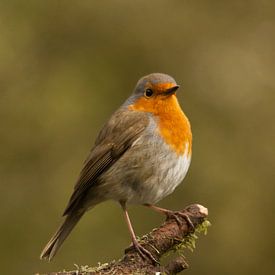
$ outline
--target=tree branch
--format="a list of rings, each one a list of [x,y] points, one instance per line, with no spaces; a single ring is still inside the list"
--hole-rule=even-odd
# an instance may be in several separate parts
[[[168,218],[160,227],[153,230],[141,238],[140,242],[159,262],[163,255],[172,250],[176,251],[185,248],[194,248],[194,243],[196,238],[195,233],[203,231],[206,231],[206,227],[211,223],[205,221],[209,211],[203,206],[196,204],[192,204],[180,212],[188,216],[192,222],[195,228],[195,232],[188,224],[185,218],[180,215],[176,216],[181,221],[181,225],[172,217]],[[106,264],[101,265],[97,267],[89,267],[85,266],[80,267],[75,271],[52,272],[48,275],[80,275],[84,274],[88,275],[101,274],[154,274],[158,272],[169,274],[176,274],[185,269],[189,267],[188,266],[183,255],[179,255],[175,257],[165,266],[153,264],[150,259],[143,259],[133,247],[129,247],[125,250],[125,254],[122,259]]]

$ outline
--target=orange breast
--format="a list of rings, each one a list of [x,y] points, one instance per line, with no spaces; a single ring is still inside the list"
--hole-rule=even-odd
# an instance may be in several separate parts
[[[129,106],[129,109],[140,111],[149,112],[156,116],[159,124],[159,128],[160,134],[163,138],[165,142],[171,146],[176,152],[178,154],[184,154],[186,150],[186,145],[188,145],[188,154],[191,154],[192,148],[192,136],[190,124],[188,119],[182,111],[177,99],[175,95],[168,97],[158,98],[160,97],[152,98],[148,99],[143,97],[139,99],[133,104]]]

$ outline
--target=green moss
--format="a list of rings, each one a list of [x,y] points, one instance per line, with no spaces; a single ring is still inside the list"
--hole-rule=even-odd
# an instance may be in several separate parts
[[[204,222],[198,225],[193,233],[190,233],[181,240],[177,240],[175,241],[180,241],[174,248],[173,250],[183,256],[183,253],[184,249],[188,249],[193,252],[196,246],[196,241],[198,238],[197,234],[203,233],[205,236],[207,233],[208,227],[212,225],[211,224],[208,220],[204,220]]]

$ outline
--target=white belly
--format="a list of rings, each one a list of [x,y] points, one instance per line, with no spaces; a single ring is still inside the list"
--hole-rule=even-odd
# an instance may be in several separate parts
[[[187,146],[184,154],[180,156],[175,155],[168,155],[164,158],[159,161],[158,166],[156,170],[156,174],[148,179],[142,184],[143,186],[144,192],[138,194],[129,200],[129,203],[145,203],[154,204],[162,199],[172,193],[177,186],[182,182],[187,172],[190,165],[191,159],[191,155],[188,154],[188,146]]]
[[[160,180],[159,184],[158,193],[158,194],[155,199],[160,200],[173,192],[176,187],[181,183],[186,175],[190,165],[191,160],[191,156],[190,155],[189,156],[187,150],[186,153],[175,160],[174,165],[174,167],[172,167],[167,171],[166,175],[164,174]]]

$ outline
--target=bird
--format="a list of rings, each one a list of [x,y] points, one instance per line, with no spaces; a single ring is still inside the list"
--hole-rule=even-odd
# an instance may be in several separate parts
[[[100,131],[92,148],[85,162],[63,215],[64,221],[49,241],[40,255],[41,259],[51,260],[72,230],[84,214],[98,204],[108,200],[114,200],[121,205],[131,237],[133,246],[143,258],[147,257],[156,262],[152,254],[140,244],[134,230],[127,210],[129,205],[134,204],[143,205],[163,214],[177,218],[175,211],[170,210],[156,206],[157,202],[172,193],[185,177],[190,166],[192,150],[192,135],[190,122],[182,110],[177,97],[179,86],[172,76],[162,73],[152,73],[141,78],[137,83],[131,95],[111,116]],[[192,227],[191,221],[187,219]]]

